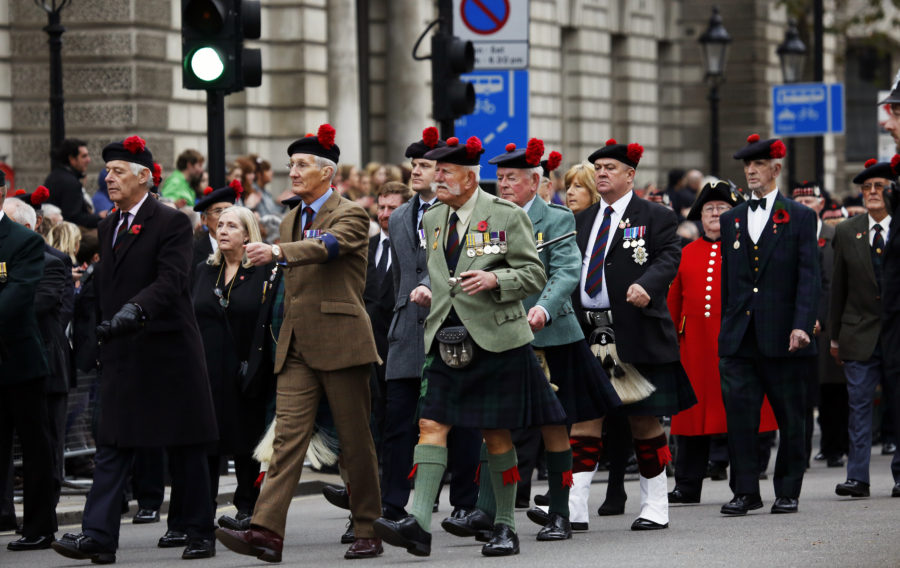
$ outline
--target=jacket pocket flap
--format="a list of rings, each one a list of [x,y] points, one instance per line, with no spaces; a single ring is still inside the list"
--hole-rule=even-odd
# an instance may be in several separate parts
[[[329,301],[321,301],[320,308],[322,313],[326,313],[350,315],[354,316],[359,315],[360,309],[355,305],[349,302]]]
[[[517,307],[512,307],[502,310],[496,311],[494,314],[496,323],[500,324],[522,318],[526,316],[524,309]]]

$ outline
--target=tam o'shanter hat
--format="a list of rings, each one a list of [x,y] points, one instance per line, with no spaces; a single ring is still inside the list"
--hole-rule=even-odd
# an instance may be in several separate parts
[[[610,139],[606,141],[605,146],[595,151],[588,157],[588,161],[592,163],[601,158],[609,158],[617,160],[631,167],[636,169],[645,149],[639,144],[635,143],[627,144],[618,144],[615,139]]]
[[[145,140],[137,136],[130,136],[119,142],[113,142],[104,147],[102,151],[102,156],[105,162],[120,160],[133,163],[136,163],[149,169],[152,173],[154,169],[154,163],[152,153],[147,149]]]
[[[41,184],[33,192],[28,193],[23,189],[16,190],[13,196],[23,201],[36,210],[40,210],[42,205],[49,197],[49,189]]]
[[[852,181],[855,184],[861,184],[872,178],[884,178],[893,181],[897,181],[900,170],[900,154],[895,154],[890,162],[878,162],[874,158],[866,161],[864,165],[864,170],[855,176]]]
[[[477,136],[471,136],[463,146],[457,137],[452,137],[446,140],[446,146],[436,148],[431,150],[421,157],[440,162],[469,166],[479,165],[480,161],[480,157],[485,151],[481,141]]]
[[[323,124],[319,128],[316,134],[309,133],[304,137],[295,141],[289,145],[287,152],[288,156],[298,153],[314,155],[327,159],[335,163],[338,163],[340,152],[339,148],[335,143],[335,138],[336,130],[329,124]]]
[[[525,148],[518,149],[514,143],[507,144],[505,148],[506,152],[490,159],[488,163],[497,165],[499,167],[523,169],[527,169],[536,168],[541,166],[541,161],[544,151],[544,144],[542,140],[535,138],[531,138],[528,142]]]
[[[762,140],[758,134],[754,133],[747,137],[747,144],[733,155],[733,159],[742,160],[777,159],[785,157],[786,153],[786,148],[783,142],[777,138]]]
[[[208,186],[204,192],[204,197],[198,200],[193,209],[198,212],[202,212],[215,203],[227,202],[233,204],[240,198],[243,191],[243,187],[239,179],[234,179],[226,186],[215,190]]]
[[[437,127],[431,126],[424,129],[422,135],[422,139],[412,143],[406,148],[405,157],[413,159],[423,158],[425,154],[433,149],[446,146],[446,142],[440,140]]]

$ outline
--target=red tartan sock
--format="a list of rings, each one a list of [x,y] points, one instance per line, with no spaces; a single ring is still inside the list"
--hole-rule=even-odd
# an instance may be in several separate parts
[[[587,472],[593,472],[598,462],[598,457],[602,450],[602,442],[600,438],[587,436],[578,436],[574,437],[570,437],[570,444],[572,451],[572,456],[573,464],[572,473]]]
[[[664,471],[665,467],[671,460],[671,454],[667,442],[665,434],[660,435],[649,439],[640,440],[634,439],[634,447],[641,476],[648,479],[654,478]]]

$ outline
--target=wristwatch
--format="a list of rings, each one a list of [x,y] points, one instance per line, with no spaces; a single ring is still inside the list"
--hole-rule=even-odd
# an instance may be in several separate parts
[[[273,256],[275,261],[279,260],[281,256],[281,250],[279,246],[277,245],[272,245],[271,250]]]

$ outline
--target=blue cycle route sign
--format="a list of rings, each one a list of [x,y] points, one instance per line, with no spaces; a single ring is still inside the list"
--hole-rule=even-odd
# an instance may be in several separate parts
[[[487,160],[497,155],[504,153],[506,144],[513,141],[519,149],[525,147],[528,137],[528,70],[482,70],[463,75],[464,80],[472,82],[476,93],[476,105],[474,113],[461,117],[455,121],[455,133],[462,144],[471,136],[476,136],[481,139],[486,152],[482,157],[481,179],[488,181],[496,181],[496,166],[488,164]]]
[[[804,83],[802,84],[776,85],[772,89],[773,130],[776,136],[796,137],[801,136],[817,136],[827,134],[839,134],[844,132],[844,101],[842,84]]]

